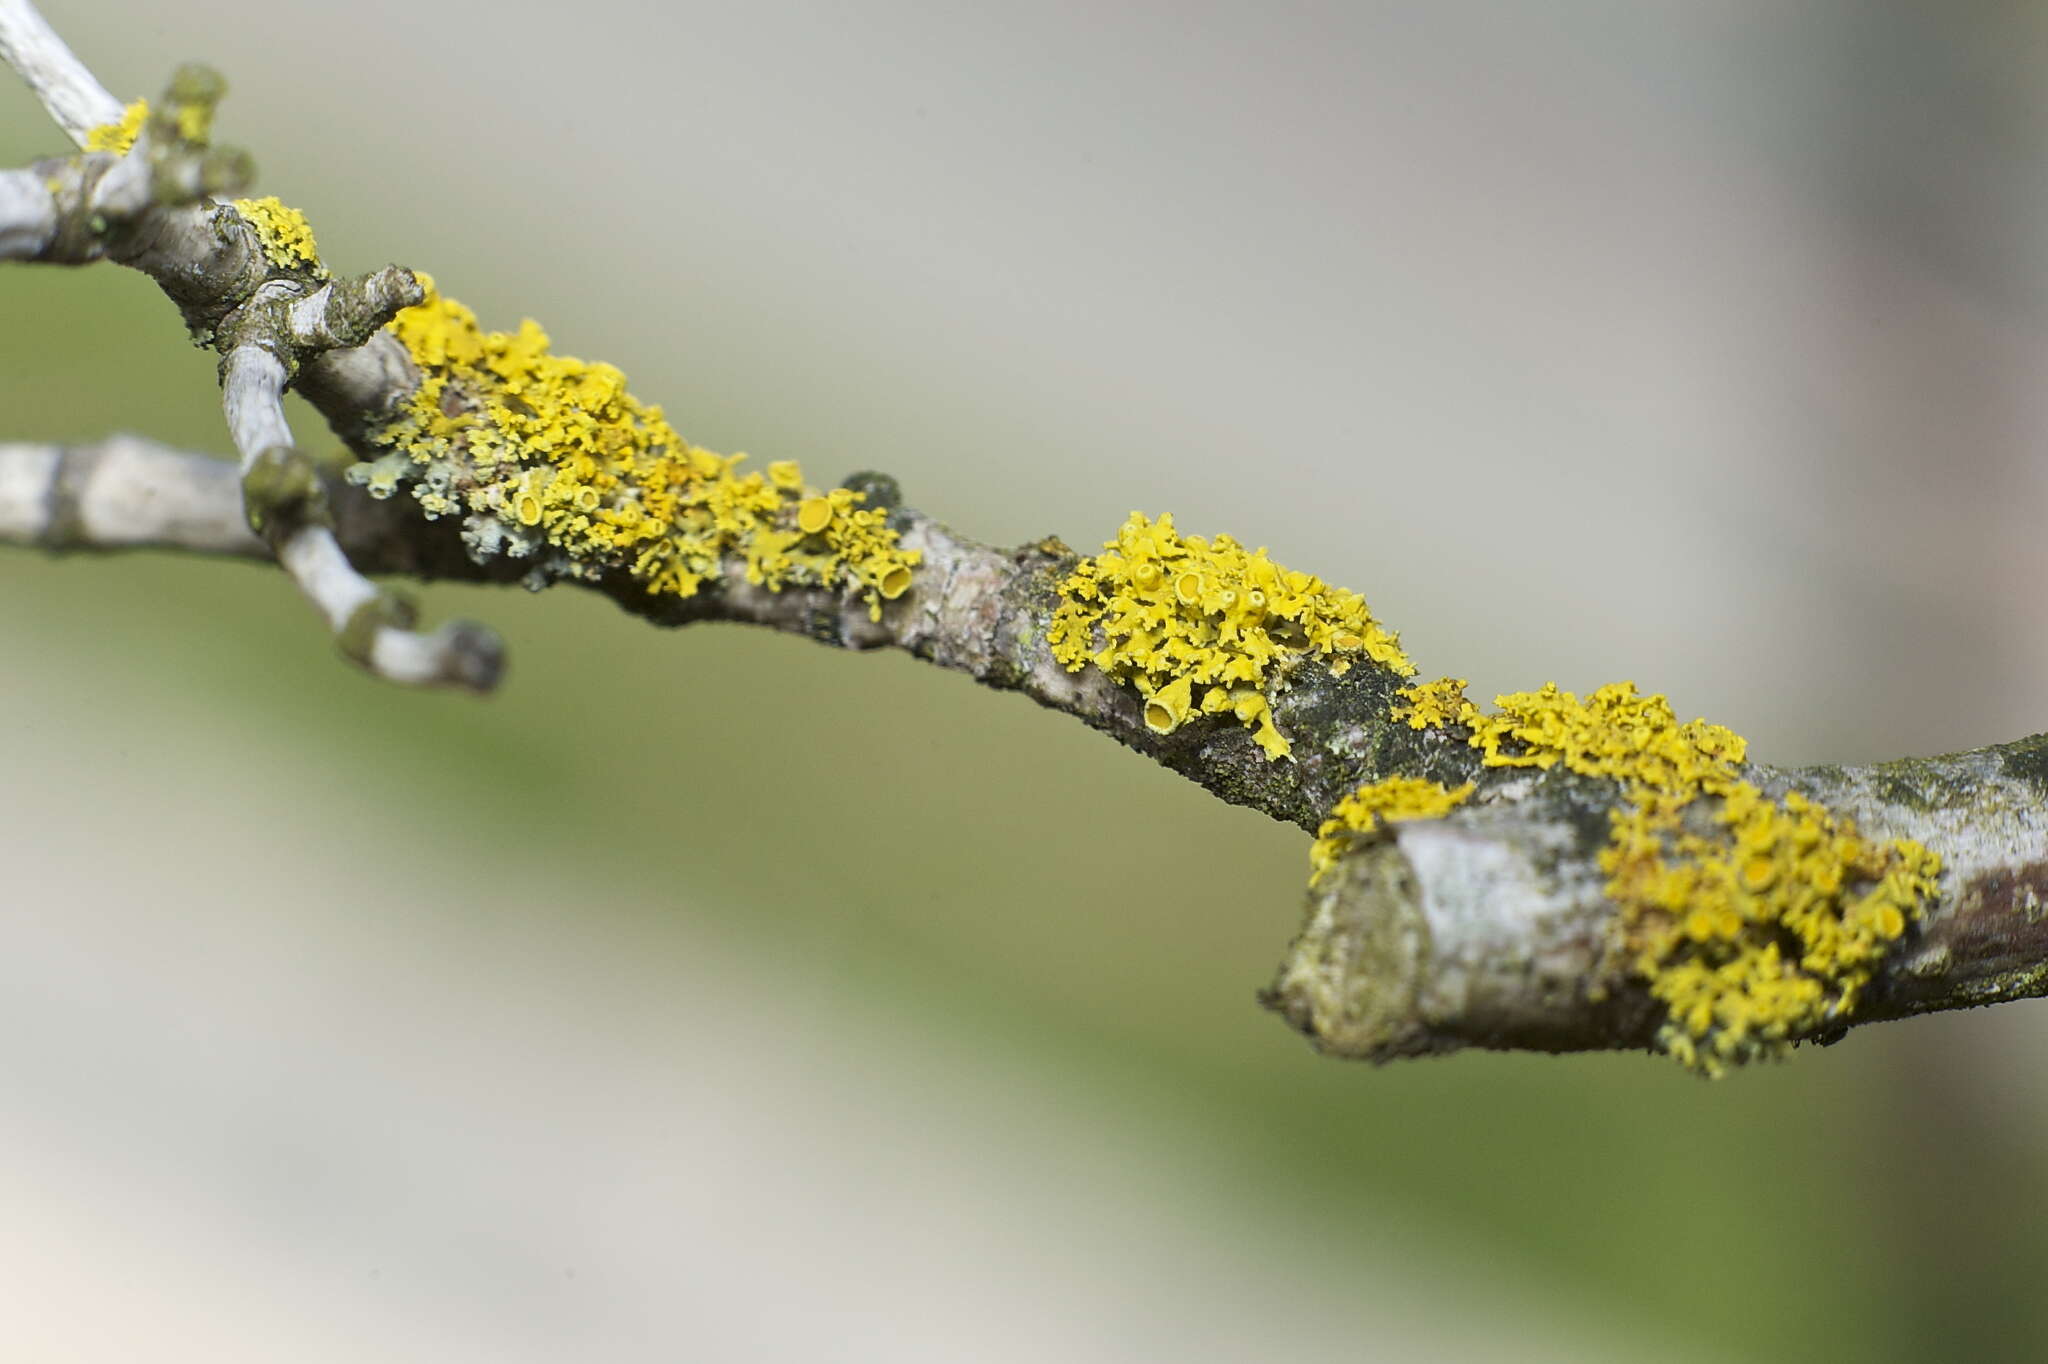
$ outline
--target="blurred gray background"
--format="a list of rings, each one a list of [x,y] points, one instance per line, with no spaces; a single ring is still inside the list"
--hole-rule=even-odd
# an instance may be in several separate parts
[[[727,628],[658,633],[584,596],[432,589],[429,611],[493,621],[514,650],[507,688],[488,703],[383,688],[348,670],[280,576],[165,557],[60,561],[0,550],[0,869],[0,1353],[29,1360],[1875,1359],[2037,1357],[2048,1246],[2046,1016],[2035,1003],[1885,1028],[1713,1086],[1645,1057],[1469,1057],[1375,1071],[1318,1060],[1252,1002],[1293,930],[1307,842],[1030,706],[912,664]],[[564,351],[615,362],[699,444],[803,461],[816,480],[884,467],[918,505],[989,541],[1103,539],[1133,507],[1238,537],[1365,594],[1424,667],[1492,691],[1631,679],[1744,734],[1767,761],[1865,760],[2015,739],[2048,719],[2047,547],[2048,11],[2027,5],[1904,3],[1202,4],[445,3],[89,5],[45,9],[111,89],[153,96],[178,60],[208,60],[232,82],[218,132],[258,157],[262,189],[307,210],[334,267],[421,267],[496,328],[539,317]],[[140,276],[0,269],[0,437],[70,439],[126,429],[223,452],[211,365]],[[0,163],[64,149],[27,94],[0,80]]]

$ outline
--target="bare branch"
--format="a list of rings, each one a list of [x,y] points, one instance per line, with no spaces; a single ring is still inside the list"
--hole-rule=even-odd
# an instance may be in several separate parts
[[[204,456],[187,454],[139,437],[119,434],[88,446],[0,444],[0,540],[59,552],[169,549],[261,559],[270,558],[267,547],[249,530],[242,512],[238,477],[234,465]]]
[[[0,58],[21,75],[57,124],[76,145],[83,147],[92,128],[118,121],[123,107],[93,76],[27,0],[0,0]]]
[[[287,337],[297,352],[312,355],[364,346],[399,310],[420,301],[420,287],[411,272],[396,266],[387,266],[355,281],[329,282],[297,302],[290,308]]]
[[[0,171],[0,260],[31,260],[45,254],[54,238],[59,221],[56,203],[43,176],[32,170]]]

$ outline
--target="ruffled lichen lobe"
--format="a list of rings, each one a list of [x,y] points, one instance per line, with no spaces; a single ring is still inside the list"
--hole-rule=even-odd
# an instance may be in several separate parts
[[[1416,730],[1445,727],[1455,723],[1466,724],[1480,714],[1464,694],[1465,679],[1442,678],[1432,682],[1416,684],[1399,690],[1391,717]]]
[[[1142,695],[1147,728],[1163,735],[1204,716],[1229,717],[1249,730],[1269,761],[1288,756],[1292,746],[1272,722],[1271,697],[1305,659],[1320,658],[1339,676],[1361,657],[1404,677],[1414,675],[1395,635],[1372,617],[1362,596],[1274,563],[1263,548],[1248,551],[1230,536],[1181,535],[1169,513],[1154,521],[1134,511],[1101,555],[1083,559],[1058,586],[1059,602],[1048,628],[1047,641],[1056,660],[1075,673],[1091,665]]]
[[[685,442],[656,407],[635,399],[617,368],[553,353],[547,334],[531,319],[511,333],[482,330],[472,310],[441,295],[424,273],[425,301],[399,314],[389,327],[418,368],[422,380],[398,411],[369,436],[388,453],[352,467],[348,476],[382,498],[406,486],[428,517],[460,516],[465,544],[479,563],[502,554],[533,561],[528,581],[536,587],[558,577],[595,581],[624,574],[652,595],[689,597],[724,574],[733,559],[748,582],[774,589],[813,584],[857,593],[877,620],[883,604],[908,590],[920,554],[901,548],[883,510],[868,508],[861,492],[810,487],[795,461],[775,461],[763,471],[740,471],[743,454],[723,456]]]
[[[277,269],[325,275],[312,229],[304,213],[272,195],[259,198],[240,198],[233,200],[233,206],[254,229],[266,259]]]
[[[1458,727],[1488,767],[1564,768],[1620,783],[1624,804],[1610,812],[1610,838],[1599,857],[1608,896],[1619,908],[1613,931],[1624,960],[1666,1010],[1657,1043],[1688,1068],[1713,1076],[1746,1061],[1785,1055],[1794,1040],[1847,1020],[1879,966],[1935,894],[1940,859],[1915,841],[1865,839],[1850,820],[1795,792],[1775,802],[1743,776],[1745,742],[1731,731],[1701,720],[1680,723],[1663,695],[1639,696],[1631,682],[1605,686],[1584,699],[1554,687],[1499,696],[1490,715],[1464,698],[1462,681],[1444,679],[1403,689],[1393,717],[1417,727]]]
[[[1583,700],[1548,683],[1542,690],[1497,696],[1495,714],[1479,714],[1475,706],[1463,722],[1471,731],[1470,742],[1487,766],[1548,768],[1560,764],[1581,774],[1619,780],[1632,801],[1674,801],[1682,805],[1701,793],[1725,794],[1746,755],[1746,742],[1730,730],[1698,719],[1680,724],[1664,695],[1639,696],[1631,682],[1602,687]]]
[[[1325,877],[1360,836],[1371,836],[1383,831],[1388,824],[1418,819],[1441,818],[1469,798],[1476,788],[1471,781],[1452,789],[1441,783],[1413,777],[1397,776],[1364,784],[1338,802],[1320,826],[1311,849],[1311,886]]]

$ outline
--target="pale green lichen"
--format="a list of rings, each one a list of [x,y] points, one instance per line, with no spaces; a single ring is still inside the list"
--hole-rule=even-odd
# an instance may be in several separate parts
[[[1414,674],[1394,635],[1373,619],[1361,596],[1271,562],[1263,548],[1249,552],[1230,536],[1181,536],[1168,513],[1155,522],[1134,511],[1101,555],[1085,559],[1063,580],[1047,637],[1054,659],[1076,673],[1091,664],[1145,697],[1144,721],[1154,732],[1169,733],[1196,717],[1227,714],[1249,729],[1269,761],[1289,755],[1291,745],[1272,723],[1271,698],[1298,663],[1323,658],[1336,675],[1362,657],[1404,677]]]
[[[1451,789],[1440,783],[1417,778],[1397,776],[1362,785],[1337,803],[1319,829],[1310,853],[1312,886],[1323,878],[1353,844],[1356,836],[1376,834],[1391,822],[1440,818],[1462,804],[1476,789],[1472,781]]]
[[[529,319],[515,333],[484,332],[469,309],[440,295],[424,274],[425,302],[401,312],[389,327],[420,370],[421,382],[398,412],[371,435],[390,453],[352,468],[348,476],[381,498],[407,484],[428,516],[461,515],[467,547],[479,561],[501,553],[535,560],[534,586],[550,578],[630,576],[652,595],[691,596],[736,558],[747,581],[777,590],[797,583],[838,587],[858,593],[873,617],[909,588],[920,554],[902,548],[885,512],[866,507],[861,492],[810,488],[794,461],[772,462],[764,472],[738,470],[744,455],[722,456],[684,442],[655,407],[635,400],[617,368],[552,353],[546,332]]]
[[[125,107],[122,117],[116,122],[96,126],[88,131],[85,146],[87,151],[125,154],[132,148],[148,118],[149,106],[147,99],[138,99]]]
[[[260,198],[237,198],[232,205],[253,227],[266,257],[274,267],[286,270],[308,270],[324,275],[310,223],[301,211],[285,204],[273,195]]]
[[[1393,715],[1418,728],[1460,726],[1486,766],[1566,769],[1619,782],[1627,804],[1611,813],[1611,834],[1600,858],[1608,895],[1619,907],[1615,932],[1632,968],[1667,1010],[1657,1041],[1682,1064],[1712,1076],[1744,1061],[1785,1055],[1792,1040],[1848,1018],[1883,960],[1935,893],[1940,858],[1912,840],[1871,841],[1859,835],[1851,821],[1794,792],[1775,803],[1741,775],[1745,741],[1723,727],[1696,720],[1681,724],[1662,695],[1639,696],[1630,682],[1603,687],[1584,700],[1554,687],[1499,696],[1490,715],[1463,698],[1462,683],[1446,679],[1403,689]],[[1704,821],[1691,807],[1709,802]]]

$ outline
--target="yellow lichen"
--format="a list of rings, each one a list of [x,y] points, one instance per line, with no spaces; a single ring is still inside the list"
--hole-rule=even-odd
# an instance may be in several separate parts
[[[213,100],[193,100],[180,103],[176,108],[178,137],[183,141],[192,144],[204,144],[209,139],[216,106]]]
[[[1699,720],[1679,724],[1665,697],[1637,695],[1631,682],[1603,687],[1584,700],[1554,687],[1496,697],[1496,713],[1482,715],[1448,680],[1407,689],[1395,715],[1421,728],[1459,723],[1487,767],[1563,768],[1620,782],[1626,804],[1612,812],[1610,840],[1600,857],[1608,894],[1619,907],[1615,929],[1632,968],[1668,1010],[1658,1043],[1684,1065],[1712,1075],[1745,1061],[1784,1054],[1793,1040],[1850,1015],[1881,960],[1935,892],[1940,859],[1913,840],[1865,840],[1852,823],[1795,792],[1774,803],[1742,776],[1745,742],[1731,731]],[[1690,807],[1708,801],[1704,818]]]
[[[122,116],[117,122],[96,126],[88,131],[85,147],[89,151],[104,151],[124,154],[131,149],[147,120],[150,105],[146,99],[139,99],[125,107]]]
[[[1746,754],[1746,741],[1727,729],[1696,720],[1681,725],[1663,695],[1639,696],[1630,681],[1602,687],[1583,701],[1549,683],[1539,691],[1497,696],[1495,715],[1472,713],[1460,721],[1471,728],[1470,745],[1481,750],[1487,766],[1528,766],[1547,768],[1560,763],[1579,773],[1620,779],[1631,796],[1684,803],[1700,793],[1725,794]]]
[[[1476,789],[1471,781],[1452,789],[1439,783],[1410,777],[1393,777],[1363,785],[1337,803],[1319,829],[1310,854],[1312,871],[1311,884],[1321,880],[1337,863],[1357,834],[1372,834],[1388,823],[1419,819],[1440,818],[1464,802]]]
[[[233,200],[233,205],[255,229],[266,258],[279,269],[320,268],[316,242],[310,225],[303,212],[287,205],[273,195],[255,199],[243,198]]]
[[[1291,748],[1272,722],[1269,699],[1296,663],[1313,656],[1326,659],[1332,672],[1342,674],[1360,655],[1404,677],[1414,674],[1394,635],[1372,618],[1361,596],[1273,563],[1263,548],[1249,552],[1230,537],[1181,536],[1167,514],[1155,522],[1134,511],[1102,555],[1083,560],[1059,586],[1060,601],[1047,631],[1053,656],[1071,672],[1092,664],[1146,697],[1145,721],[1158,732],[1169,732],[1194,715],[1229,711],[1249,729],[1269,759],[1285,757]],[[1195,687],[1206,688],[1199,708],[1191,702]]]
[[[1466,680],[1445,677],[1432,682],[1416,684],[1399,690],[1396,695],[1403,699],[1393,707],[1392,716],[1417,730],[1446,727],[1454,723],[1467,723],[1479,713],[1465,695]]]
[[[1153,693],[1144,707],[1144,718],[1148,727],[1160,733],[1169,733],[1193,712],[1192,683],[1190,678],[1183,676],[1175,679]]]
[[[1737,782],[1722,798],[1709,835],[1683,828],[1675,815],[1620,822],[1602,860],[1611,895],[1621,904],[1634,967],[1668,1009],[1658,1040],[1672,1055],[1710,1075],[1747,1060],[1784,1054],[1790,1039],[1849,1016],[1883,958],[1936,891],[1939,858],[1912,840],[1871,841],[1858,835],[1853,823],[1795,792],[1773,803],[1752,784]]]
[[[814,534],[823,530],[829,525],[834,513],[830,500],[823,497],[808,497],[798,504],[797,521],[799,528],[807,534]]]
[[[529,319],[514,333],[484,332],[469,309],[440,295],[423,274],[426,301],[399,314],[390,327],[420,371],[421,383],[404,405],[375,435],[395,456],[355,467],[350,476],[381,496],[409,480],[424,508],[435,498],[467,516],[465,538],[478,556],[500,551],[536,557],[545,575],[597,578],[622,571],[653,593],[689,597],[724,572],[729,556],[750,582],[775,590],[794,584],[837,586],[858,592],[878,620],[882,603],[907,591],[920,554],[901,547],[882,510],[867,508],[861,492],[808,488],[795,461],[777,461],[764,473],[738,471],[744,455],[723,456],[686,443],[657,408],[634,399],[618,369],[552,353],[546,333]]]

